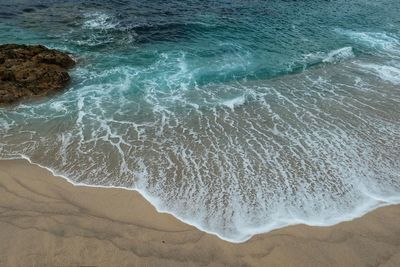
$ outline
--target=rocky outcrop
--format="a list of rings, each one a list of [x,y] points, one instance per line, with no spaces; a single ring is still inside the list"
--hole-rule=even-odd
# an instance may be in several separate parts
[[[0,45],[0,104],[7,104],[16,102],[22,99],[37,96],[43,96],[55,91],[65,88],[70,81],[70,77],[67,70],[75,65],[75,62],[68,54],[54,50],[52,50],[40,45],[25,45],[8,44],[4,45]]]

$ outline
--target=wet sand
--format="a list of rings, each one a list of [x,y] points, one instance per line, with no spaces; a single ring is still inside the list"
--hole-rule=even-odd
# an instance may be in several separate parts
[[[158,213],[153,206],[136,192],[127,190],[74,186],[60,177],[55,177],[49,172],[24,160],[0,161],[0,266],[309,266],[400,266],[400,205],[395,205],[378,209],[360,218],[329,227],[292,226],[255,236],[249,241],[239,244],[228,243],[214,236],[200,231],[179,221],[170,215]]]

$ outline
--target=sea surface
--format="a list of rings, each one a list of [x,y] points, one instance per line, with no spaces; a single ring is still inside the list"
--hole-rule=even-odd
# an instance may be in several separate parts
[[[251,0],[200,1],[74,0],[0,0],[0,43],[15,43],[40,44],[72,53],[79,63],[71,72],[72,80],[69,90],[51,97],[0,109],[0,159],[24,158],[45,167],[77,184],[112,187],[122,187],[139,191],[160,211],[169,212],[185,222],[232,242],[243,242],[255,234],[294,224],[329,225],[357,217],[379,206],[400,202],[400,0],[333,0],[329,1]]]

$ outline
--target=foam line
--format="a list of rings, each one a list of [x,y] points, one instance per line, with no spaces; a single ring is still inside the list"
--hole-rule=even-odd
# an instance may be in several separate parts
[[[52,173],[54,176],[62,178],[74,186],[82,187],[80,186],[98,188],[113,188],[137,192],[144,198],[160,213],[165,213],[173,216],[177,219],[184,223],[192,226],[206,233],[217,236],[219,238],[228,242],[235,243],[242,243],[247,241],[257,234],[267,233],[274,230],[294,225],[302,224],[310,226],[327,227],[343,222],[353,220],[362,216],[378,208],[393,205],[400,204],[400,197],[392,199],[390,201],[379,198],[371,197],[371,202],[357,208],[352,214],[348,214],[342,217],[337,217],[329,222],[315,222],[298,219],[295,219],[291,221],[287,220],[277,221],[269,224],[263,227],[259,227],[247,230],[249,234],[245,237],[240,239],[232,239],[226,238],[215,232],[209,231],[205,229],[193,221],[183,219],[173,213],[163,209],[159,208],[159,200],[151,196],[144,191],[136,188],[131,188],[116,186],[107,186],[93,185],[75,182],[63,174],[43,165],[34,162],[28,157],[24,155],[19,155],[18,157],[4,158],[0,158],[0,160],[15,160],[22,159],[26,160],[31,164],[38,166]]]

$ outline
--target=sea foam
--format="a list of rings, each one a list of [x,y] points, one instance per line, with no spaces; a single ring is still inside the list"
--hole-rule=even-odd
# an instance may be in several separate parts
[[[240,96],[235,98],[223,101],[222,104],[228,107],[232,110],[234,110],[234,108],[240,106],[244,104],[246,100],[245,96]]]
[[[381,78],[381,79],[392,83],[398,85],[400,84],[400,70],[398,67],[385,65],[371,64],[365,64],[361,63],[358,65],[364,69],[368,70],[372,73],[376,75]]]
[[[335,50],[332,51],[327,54],[327,56],[322,59],[322,62],[327,63],[331,63],[338,62],[342,60],[354,58],[355,55],[354,55],[352,47],[345,47]]]
[[[384,32],[358,32],[349,30],[339,29],[335,29],[339,34],[343,34],[359,44],[372,48],[376,49],[377,51],[384,52],[388,52],[394,55],[400,56],[400,41],[394,36],[392,36]]]
[[[96,12],[94,13],[90,13],[85,15],[86,19],[83,24],[83,27],[88,29],[107,30],[116,28],[118,26],[118,22],[116,22],[113,18],[106,14],[104,13]]]

